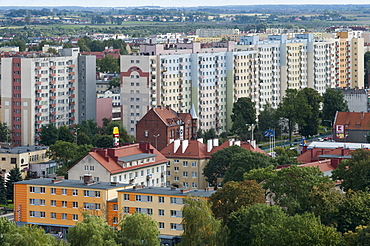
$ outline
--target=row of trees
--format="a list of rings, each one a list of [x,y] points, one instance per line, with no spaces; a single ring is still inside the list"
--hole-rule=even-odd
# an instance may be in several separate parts
[[[9,200],[13,202],[14,187],[13,185],[14,183],[22,180],[21,174],[19,168],[18,169],[17,167],[11,170],[10,170],[9,174],[7,177],[6,182],[4,178],[0,172],[0,204],[3,205],[7,205]]]
[[[322,97],[316,90],[310,88],[305,88],[302,90],[290,89],[286,90],[286,94],[276,109],[267,103],[260,113],[258,123],[258,130],[262,132],[268,129],[278,129],[287,126],[290,140],[295,126],[298,125],[299,133],[304,137],[316,135],[320,124],[330,126],[330,122],[334,122],[335,113],[339,111],[343,112],[348,111],[348,107],[343,95],[340,90],[328,88]],[[231,129],[232,133],[236,134],[244,139],[249,133],[250,126],[256,124],[256,116],[255,105],[250,98],[240,98],[234,104],[233,109],[233,113],[231,117],[233,123]],[[319,110],[322,104],[322,111]],[[320,117],[322,120],[320,123]]]

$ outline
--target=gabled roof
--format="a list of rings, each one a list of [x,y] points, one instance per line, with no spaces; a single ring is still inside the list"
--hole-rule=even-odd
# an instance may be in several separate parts
[[[161,120],[168,126],[174,125],[178,125],[179,124],[178,121],[185,122],[183,121],[187,118],[190,118],[191,120],[191,115],[188,113],[177,113],[169,107],[154,107],[149,110],[153,110]],[[144,115],[143,119],[145,117]]]
[[[337,112],[336,117],[334,124],[335,125],[345,125],[345,129],[358,130],[370,130],[370,113],[358,112]]]
[[[240,147],[252,152],[259,153],[269,156],[268,154],[257,146],[254,147],[250,142],[246,142],[227,140],[229,141],[226,141],[219,146],[215,147],[210,151],[210,155],[218,151],[231,146],[237,144],[237,142],[240,142],[240,145],[238,144]]]
[[[174,152],[174,148],[175,142],[173,142],[161,150],[161,152],[165,157],[170,158],[178,158],[201,159],[205,159],[209,158],[209,154],[207,152],[207,146],[204,144],[196,140],[188,140],[188,145],[184,152],[182,152],[182,148],[185,141],[181,141],[179,146],[176,152]]]
[[[145,167],[167,162],[168,161],[161,153],[148,143],[137,143],[135,144],[128,144],[120,147],[112,148],[96,148],[87,154],[83,159],[87,158],[89,156],[93,158],[101,165],[111,174],[118,173],[126,171]],[[155,162],[148,162],[131,166],[125,168],[120,165],[119,162],[124,162],[145,159],[146,158],[155,157]],[[74,166],[78,164],[78,161]]]

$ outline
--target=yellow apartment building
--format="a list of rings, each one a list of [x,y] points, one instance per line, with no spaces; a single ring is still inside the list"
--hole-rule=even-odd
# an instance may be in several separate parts
[[[123,214],[132,214],[136,212],[151,215],[153,219],[157,221],[160,232],[161,243],[165,245],[173,245],[179,242],[181,233],[183,235],[182,218],[182,209],[184,205],[183,199],[189,196],[204,197],[205,199],[209,199],[210,195],[216,191],[207,189],[201,190],[186,190],[173,188],[153,187],[144,187],[142,188],[138,187],[136,188],[131,188],[118,191],[118,207],[122,209]]]
[[[65,180],[61,178],[51,179],[45,178],[26,180],[15,183],[14,200],[14,220],[18,225],[29,224],[41,226],[48,233],[65,235],[69,227],[75,226],[77,222],[81,222],[83,219],[82,212],[88,212],[94,215],[108,217],[108,201],[117,198],[117,191],[132,187],[132,185],[119,183],[97,182],[93,181],[91,175],[85,175],[83,181],[77,180]],[[112,225],[118,221],[110,221]]]

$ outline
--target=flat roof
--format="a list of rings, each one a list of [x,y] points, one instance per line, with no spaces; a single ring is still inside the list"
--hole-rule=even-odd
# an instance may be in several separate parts
[[[350,159],[353,157],[350,155],[341,156],[343,155],[337,155],[325,154],[323,155],[317,156],[320,158],[324,158],[328,159],[333,158]]]
[[[123,190],[118,190],[118,192],[126,192],[131,193],[129,192],[136,193],[149,194],[166,195],[170,195],[187,197],[188,195],[192,196],[203,197],[209,197],[215,192],[217,191],[213,190],[195,190],[193,189],[187,192],[181,192],[181,189],[176,189],[160,187],[146,187],[144,188],[136,188],[138,189],[131,188]]]
[[[370,149],[370,144],[366,143],[359,143],[333,142],[321,142],[313,141],[315,142],[311,142],[308,146],[309,149],[316,148],[317,148],[336,149],[341,147],[345,149],[361,149],[359,148],[366,149],[366,148]]]
[[[82,180],[71,180],[65,179],[60,182],[56,183],[52,183],[53,178],[40,178],[36,179],[24,180],[15,183],[20,184],[24,184],[42,186],[64,187],[77,188],[81,188],[98,189],[107,190],[116,188],[120,188],[130,186],[133,184],[118,183],[114,185],[113,185],[109,182],[97,182],[87,185],[86,186]]]
[[[137,160],[153,157],[157,156],[155,155],[157,154],[141,153],[139,154],[132,155],[121,157],[119,157],[118,160],[123,162],[127,162]]]
[[[36,151],[45,150],[49,148],[49,146],[15,146],[17,147],[1,148],[0,149],[0,153],[4,153],[17,154],[31,152]]]

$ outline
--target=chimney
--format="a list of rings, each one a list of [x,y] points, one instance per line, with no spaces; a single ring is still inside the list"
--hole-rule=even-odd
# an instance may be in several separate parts
[[[188,146],[189,142],[188,140],[183,140],[182,143],[182,152],[183,154],[186,150]]]
[[[201,143],[203,143],[203,138],[198,138],[197,141]]]
[[[207,152],[210,152],[211,151],[213,146],[212,143],[213,142],[210,138],[208,141],[207,139]]]
[[[232,146],[233,145],[234,139],[230,139],[228,140],[229,142],[229,146]]]
[[[174,152],[172,153],[176,153],[176,152],[180,146],[180,139],[176,139],[175,141],[174,139]]]
[[[53,184],[62,182],[64,180],[64,176],[56,176],[52,181]]]
[[[150,147],[150,146],[149,142],[140,142],[139,144],[139,148],[144,152],[148,152],[148,151]]]
[[[219,139],[215,138],[217,139],[213,139],[213,147],[215,147],[219,146]]]
[[[92,181],[92,174],[85,174],[83,180],[85,185],[87,185],[91,183]]]
[[[173,141],[174,143],[174,139],[170,139],[170,145]]]
[[[306,146],[303,146],[302,150],[302,154],[306,152],[307,152],[308,148],[308,146],[304,145]]]
[[[241,146],[241,141],[235,141],[234,144],[235,145]]]
[[[255,150],[256,146],[256,140],[254,140],[250,142],[251,145]]]
[[[365,119],[364,118],[364,113],[365,112],[361,111],[361,120]]]

